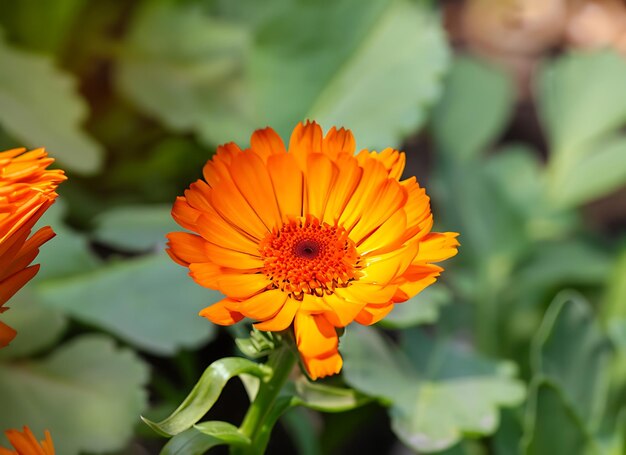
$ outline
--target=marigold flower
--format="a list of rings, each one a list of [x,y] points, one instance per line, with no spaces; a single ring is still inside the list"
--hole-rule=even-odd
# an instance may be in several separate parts
[[[344,327],[354,321],[367,325],[374,324],[391,311],[395,304],[407,300],[435,281],[443,268],[433,264],[457,254],[457,233],[433,233],[429,198],[413,177],[400,181],[405,163],[404,153],[388,148],[379,153],[363,150],[355,156],[355,140],[349,130],[332,128],[324,138],[321,127],[314,122],[298,125],[293,132],[287,150],[279,136],[270,127],[253,133],[250,149],[242,150],[233,143],[221,146],[203,169],[204,180],[197,180],[174,204],[172,215],[181,226],[195,233],[169,233],[168,253],[178,263],[189,268],[191,277],[201,285],[221,292],[227,297],[199,312],[217,325],[230,325],[246,317],[259,321],[254,327],[266,331],[283,331],[293,326],[297,346],[308,373],[314,379],[337,373],[342,367],[336,328]]]
[[[38,149],[27,152],[23,148],[0,152],[0,314],[7,310],[3,305],[38,272],[38,265],[28,267],[38,254],[38,248],[55,235],[50,227],[45,227],[37,231],[32,237],[28,238],[35,223],[53,202],[57,195],[55,191],[57,184],[66,179],[62,170],[49,170],[45,169],[55,160],[48,157],[44,149]],[[5,346],[15,337],[16,331],[0,321],[0,348]]]
[[[55,451],[49,430],[45,430],[45,439],[40,442],[39,443],[31,430],[26,426],[23,427],[23,432],[13,429],[8,430],[4,433],[15,450],[12,450],[0,447],[0,455],[54,455]]]

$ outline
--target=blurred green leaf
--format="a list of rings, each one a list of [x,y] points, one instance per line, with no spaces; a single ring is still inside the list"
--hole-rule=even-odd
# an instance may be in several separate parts
[[[439,316],[439,308],[443,305],[448,304],[452,299],[452,294],[448,289],[441,285],[428,287],[412,298],[405,302],[396,305],[390,314],[383,319],[379,324],[383,327],[390,328],[405,328],[423,324],[430,324],[436,322]]]
[[[590,438],[580,420],[564,401],[558,386],[546,381],[538,381],[531,385],[529,400],[529,413],[527,417],[525,438],[522,447],[522,454],[527,455],[601,455],[592,448]]]
[[[200,287],[189,278],[185,269],[173,263],[162,251],[160,254],[109,263],[96,270],[63,278],[41,282],[37,288],[37,294],[43,303],[62,310],[67,314],[81,321],[96,325],[144,350],[161,355],[169,355],[184,347],[196,347],[206,342],[214,336],[216,327],[198,315],[199,310],[222,298],[217,292]]]
[[[67,325],[67,320],[62,313],[55,309],[43,306],[37,301],[30,289],[25,288],[12,298],[9,304],[10,310],[2,315],[2,321],[17,330],[17,336],[8,346],[0,350],[0,360],[18,358],[34,354],[51,345],[60,338]]]
[[[72,30],[72,24],[84,6],[87,0],[56,0],[52,2],[41,2],[37,0],[22,0],[15,2],[0,2],[0,23],[18,42],[32,50],[51,53],[58,52],[65,43]],[[38,31],[33,34],[33,30]]]
[[[212,448],[221,445],[249,445],[251,440],[239,432],[238,428],[226,422],[216,421],[209,421],[200,423],[189,429],[172,437],[168,443],[161,450],[160,455],[202,455]]]
[[[532,356],[533,367],[535,375],[550,381],[555,387],[559,387],[564,402],[586,426],[591,432],[598,428],[606,403],[609,377],[607,368],[611,352],[611,348],[607,338],[601,331],[589,306],[580,295],[572,292],[563,292],[556,297],[547,312],[534,341]]]
[[[607,252],[589,242],[576,238],[576,239],[557,242],[534,243],[532,251],[517,271],[515,283],[512,285],[512,289],[522,295],[530,289],[545,289],[550,287],[558,289],[566,285],[576,285],[605,284],[607,276],[610,272],[611,258]]]
[[[444,94],[433,112],[433,130],[439,150],[455,159],[472,159],[485,152],[485,148],[502,132],[512,113],[514,98],[513,88],[509,76],[499,69],[475,58],[467,57],[457,57],[446,78]]]
[[[171,205],[148,206],[142,205],[126,206],[113,209],[99,215],[96,221],[97,228],[94,234],[96,239],[115,248],[132,251],[143,251],[154,249],[158,246],[164,246],[166,242],[166,234],[180,229],[171,217]]]
[[[76,455],[80,452],[108,452],[121,449],[131,436],[139,414],[145,407],[147,397],[142,387],[148,380],[148,368],[131,350],[117,348],[109,338],[104,336],[82,336],[59,348],[43,360],[0,363],[0,402],[3,410],[11,410],[0,414],[0,428],[20,428],[27,423],[36,435],[43,434],[44,429],[50,429],[57,454]],[[0,445],[7,445],[3,434],[0,438]]]
[[[86,236],[66,226],[63,220],[66,209],[66,204],[61,196],[46,212],[37,224],[36,228],[50,225],[56,234],[54,238],[42,246],[36,260],[42,266],[34,281],[38,282],[65,277],[94,270],[102,263],[91,250]]]
[[[127,43],[128,49],[121,57],[116,78],[119,89],[142,108],[176,130],[195,131],[208,144],[233,140],[244,144],[253,129],[269,124],[285,138],[297,122],[307,118],[315,118],[327,128],[336,123],[351,128],[360,142],[370,147],[396,146],[423,123],[425,107],[434,102],[439,93],[439,80],[447,65],[448,51],[438,18],[423,6],[405,0],[362,2],[356,0],[324,1],[310,3],[287,3],[275,8],[265,8],[261,19],[248,14],[234,14],[228,18],[213,16],[198,3],[151,2],[138,12]]]
[[[142,416],[143,421],[156,432],[165,436],[172,436],[183,432],[191,427],[208,412],[219,397],[223,388],[231,378],[246,373],[261,378],[266,378],[272,374],[271,368],[265,365],[256,363],[242,358],[231,357],[218,360],[209,365],[190,393],[177,409],[167,418],[159,422],[154,422]]]
[[[513,371],[509,366],[486,363],[469,352],[458,356],[465,359],[462,364],[445,363],[450,357],[439,352],[450,348],[437,346],[428,349],[432,356],[427,364],[418,364],[411,362],[382,338],[375,330],[352,326],[342,340],[341,349],[344,356],[344,376],[350,385],[371,395],[381,397],[391,402],[390,414],[392,421],[392,429],[401,440],[414,450],[422,452],[435,452],[451,447],[465,435],[484,435],[494,432],[498,424],[498,407],[518,405],[524,397],[524,390],[520,383],[512,378]],[[415,342],[407,342],[406,346],[415,346]]]
[[[554,207],[548,200],[547,195],[545,170],[539,159],[539,152],[524,144],[510,144],[501,148],[484,163],[486,174],[493,181],[497,183],[498,191],[503,193],[508,203],[512,205],[521,216],[527,235],[534,240],[545,240],[562,238],[564,234],[572,230],[578,222],[575,212]]]
[[[590,53],[571,53],[546,64],[539,75],[537,101],[551,143],[551,154],[549,164],[549,189],[551,200],[560,206],[572,206],[584,203],[615,190],[626,183],[626,137],[614,135],[626,122],[626,94],[623,89],[623,82],[626,77],[626,61],[616,53],[608,50]]]
[[[314,417],[309,410],[301,408],[293,408],[286,413],[281,419],[281,423],[285,426],[291,439],[298,450],[298,455],[321,455],[324,453],[320,445],[319,436],[316,431]]]
[[[0,124],[10,133],[29,147],[46,147],[52,157],[57,158],[61,167],[80,173],[93,173],[101,167],[103,148],[80,129],[80,124],[85,120],[87,113],[86,105],[76,92],[74,79],[56,68],[50,59],[11,48],[4,40],[0,30],[0,66],[4,69],[0,73]]]

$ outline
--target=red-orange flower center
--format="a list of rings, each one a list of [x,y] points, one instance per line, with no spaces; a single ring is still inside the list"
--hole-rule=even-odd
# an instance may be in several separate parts
[[[273,286],[286,292],[298,300],[302,299],[305,293],[320,296],[331,293],[338,287],[346,287],[350,282],[359,278],[360,258],[354,244],[343,227],[321,223],[316,217],[308,216],[302,219],[293,219],[266,236],[260,244],[260,250],[264,263],[263,271],[272,282]]]

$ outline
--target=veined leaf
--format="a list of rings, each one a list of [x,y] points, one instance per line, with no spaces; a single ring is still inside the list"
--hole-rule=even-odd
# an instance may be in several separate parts
[[[498,407],[518,405],[524,397],[524,389],[520,382],[512,378],[514,371],[508,365],[491,363],[468,352],[455,354],[462,361],[451,360],[449,355],[440,354],[451,349],[447,344],[423,347],[428,358],[426,363],[412,362],[392,347],[374,330],[352,326],[342,340],[342,352],[344,356],[344,375],[348,383],[356,388],[374,396],[382,397],[390,401],[390,414],[392,421],[392,429],[403,442],[414,450],[422,452],[436,452],[451,447],[465,435],[485,435],[494,432],[498,424]],[[415,341],[406,344],[416,346]]]
[[[109,337],[102,336],[82,336],[64,345],[42,360],[32,361],[8,362],[0,364],[0,401],[2,408],[0,415],[0,428],[21,428],[26,422],[35,434],[43,434],[44,429],[49,429],[53,437],[57,454],[76,455],[80,452],[109,452],[121,449],[131,436],[139,415],[146,405],[147,396],[142,388],[148,380],[148,367],[130,350],[117,348]],[[7,446],[4,435],[0,435],[0,446]]]
[[[253,129],[270,124],[285,138],[298,121],[313,116],[327,128],[336,123],[351,128],[360,143],[369,147],[398,146],[404,137],[424,124],[426,108],[435,101],[440,91],[440,79],[447,65],[448,50],[438,17],[424,5],[404,0],[361,2],[357,0],[324,0],[310,3],[274,2],[259,14],[212,15],[209,9],[198,3],[149,2],[139,11],[129,36],[128,50],[118,64],[117,85],[130,99],[174,129],[195,132],[207,143],[231,141],[245,143]]]
[[[50,155],[58,159],[63,168],[82,173],[92,173],[98,170],[101,164],[103,152],[103,148],[80,129],[80,124],[85,120],[87,112],[86,105],[76,92],[73,79],[55,67],[49,58],[13,49],[5,42],[0,31],[0,65],[3,69],[0,73],[0,123],[5,130],[29,147],[46,147]]]
[[[220,299],[220,293],[197,286],[187,275],[186,270],[172,262],[162,251],[157,255],[146,256],[107,264],[93,271],[39,283],[36,293],[43,303],[62,310],[67,314],[87,323],[94,324],[107,330],[140,348],[157,354],[166,355],[172,354],[182,347],[193,347],[209,340],[215,333],[216,327],[197,315],[202,308]]]

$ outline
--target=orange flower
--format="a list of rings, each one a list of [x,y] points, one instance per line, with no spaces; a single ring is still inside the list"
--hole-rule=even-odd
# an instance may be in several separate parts
[[[23,426],[23,432],[14,429],[8,430],[4,433],[15,450],[12,450],[0,447],[0,455],[54,455],[55,453],[52,439],[48,430],[45,430],[45,439],[39,443],[31,430],[27,426]]]
[[[256,131],[251,138],[251,147],[243,151],[233,143],[219,147],[216,154],[203,168],[204,180],[197,180],[174,204],[172,215],[181,226],[198,234],[178,232],[168,234],[168,253],[178,263],[189,268],[192,278],[201,285],[222,292],[226,298],[201,311],[201,315],[217,324],[230,325],[246,317],[259,321],[255,327],[265,331],[283,331],[293,325],[297,346],[308,373],[314,379],[338,373],[342,366],[336,330],[354,321],[367,325],[374,324],[391,311],[395,304],[407,300],[435,281],[443,268],[433,264],[457,254],[457,233],[433,233],[429,199],[414,177],[400,181],[406,155],[388,147],[380,153],[363,150],[355,156],[355,140],[349,130],[332,128],[325,137],[317,123],[298,124],[292,134],[288,152],[279,136],[270,128]]]
[[[62,170],[45,170],[53,161],[42,148],[27,152],[23,148],[0,152],[0,313],[8,310],[3,305],[38,272],[38,265],[28,267],[38,253],[38,248],[55,235],[50,227],[44,227],[29,238],[33,226],[58,195],[54,192],[58,184],[66,178]],[[5,346],[14,338],[16,331],[0,321],[0,348]]]

